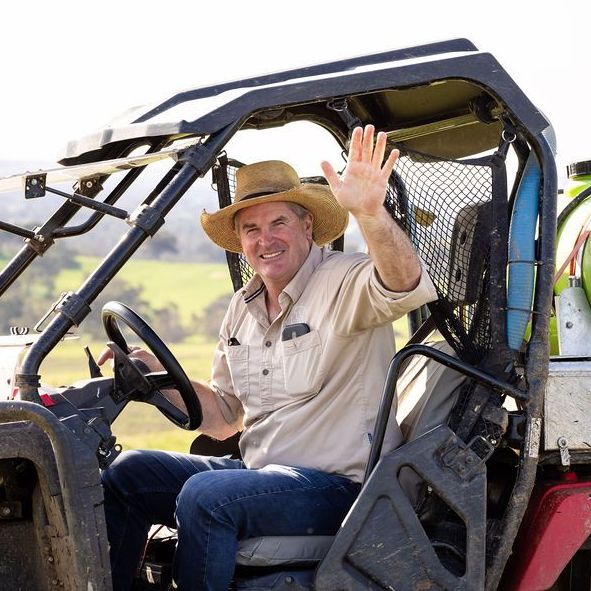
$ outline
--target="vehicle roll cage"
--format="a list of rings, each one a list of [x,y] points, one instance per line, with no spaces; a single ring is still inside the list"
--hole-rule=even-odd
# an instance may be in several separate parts
[[[509,122],[516,135],[515,149],[520,167],[508,201],[513,199],[530,149],[535,153],[541,169],[535,287],[532,314],[531,337],[519,356],[526,378],[526,388],[520,388],[462,360],[453,359],[420,345],[411,345],[397,354],[390,368],[383,406],[389,409],[401,363],[410,355],[428,355],[464,374],[519,400],[527,418],[516,483],[503,522],[503,533],[487,573],[487,589],[496,589],[534,483],[540,438],[543,396],[548,372],[548,334],[554,269],[557,178],[553,152],[544,134],[549,124],[491,55],[479,53],[471,43],[462,39],[300,69],[180,93],[133,116],[127,125],[106,130],[70,144],[61,162],[68,166],[80,166],[79,180],[72,193],[61,192],[52,187],[51,172],[24,174],[25,198],[40,198],[49,191],[67,199],[40,227],[31,230],[0,220],[0,229],[25,238],[25,243],[0,273],[0,297],[31,263],[61,239],[91,232],[105,215],[125,219],[129,228],[77,291],[64,294],[49,311],[55,313],[30,348],[15,379],[23,401],[41,404],[39,368],[47,355],[69,331],[90,313],[92,303],[146,239],[156,233],[170,211],[196,181],[212,168],[231,138],[241,129],[276,127],[292,121],[309,120],[327,129],[344,148],[353,126],[370,122],[389,133],[389,140],[403,149],[422,150],[448,158],[463,158],[497,147],[505,123]],[[134,211],[128,212],[114,205],[134,183],[150,158],[168,150],[175,163]],[[122,162],[114,170],[129,169],[101,202],[96,199],[113,170],[106,164],[116,158]],[[193,102],[198,116],[162,122],[179,107],[188,108]],[[381,440],[378,435],[371,450],[370,473],[380,456]],[[83,207],[92,211],[83,224],[67,225]],[[203,113],[198,111],[201,99],[216,99],[213,109]],[[145,163],[140,157],[134,162],[131,154],[139,145],[147,146]],[[388,414],[380,413],[376,432],[384,432]],[[87,176],[84,165],[105,162]],[[180,139],[194,142],[177,149],[172,146]],[[417,105],[416,93],[427,99]],[[447,84],[451,98],[442,91]]]

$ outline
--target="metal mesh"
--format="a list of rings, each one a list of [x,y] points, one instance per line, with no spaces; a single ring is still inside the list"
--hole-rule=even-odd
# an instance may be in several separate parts
[[[245,285],[250,280],[254,273],[253,269],[248,263],[242,254],[233,253],[235,261],[234,264],[236,268],[234,272],[240,276],[241,286]],[[226,170],[232,202],[234,199],[236,183],[236,170],[244,164],[234,160],[229,160],[227,169]]]
[[[236,160],[229,159],[222,153],[212,171],[214,187],[217,190],[220,209],[232,204],[235,193],[235,184],[236,170],[244,164]],[[226,256],[232,282],[235,291],[239,290],[249,281],[253,274],[253,270],[247,262],[243,255],[238,253],[226,252]]]
[[[490,282],[491,240],[493,228],[493,165],[486,159],[475,161],[456,161],[444,160],[417,153],[406,153],[398,161],[385,204],[393,217],[399,221],[428,267],[439,296],[438,301],[428,305],[437,326],[461,359],[477,365],[492,347]],[[474,415],[478,415],[464,440],[472,441],[473,451],[483,458],[489,455],[490,445],[497,446],[503,434],[503,426],[480,415],[483,409],[475,406],[479,399],[475,392],[476,383],[468,379],[461,389],[448,423],[455,432]],[[491,393],[486,403],[499,408],[502,404],[497,394]]]
[[[490,326],[488,285],[492,204],[492,170],[489,164],[444,160],[413,152],[402,155],[397,164],[384,205],[404,229],[427,265],[440,299],[429,306],[437,326],[461,358],[473,362],[481,358],[490,345]]]

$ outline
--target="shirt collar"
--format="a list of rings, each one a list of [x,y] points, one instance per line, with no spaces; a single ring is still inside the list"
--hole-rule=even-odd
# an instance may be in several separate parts
[[[242,294],[246,303],[254,299],[264,292],[264,285],[259,275],[255,274],[242,289]]]

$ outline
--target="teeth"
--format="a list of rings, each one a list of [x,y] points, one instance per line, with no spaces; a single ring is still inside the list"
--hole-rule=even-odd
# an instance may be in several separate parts
[[[280,251],[272,253],[264,254],[261,255],[261,258],[265,259],[269,259],[274,258],[280,255],[281,253],[281,251]]]

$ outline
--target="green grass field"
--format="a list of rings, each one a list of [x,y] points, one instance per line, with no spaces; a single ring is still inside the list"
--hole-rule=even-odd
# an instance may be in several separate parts
[[[189,323],[192,314],[200,314],[207,305],[222,295],[232,293],[232,287],[228,271],[224,264],[169,262],[138,259],[128,261],[117,276],[131,285],[143,287],[145,297],[155,309],[162,308],[172,302],[178,306],[183,323]],[[56,293],[76,290],[82,282],[98,264],[102,260],[94,257],[76,256],[81,268],[62,270],[56,279]]]

